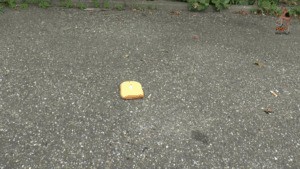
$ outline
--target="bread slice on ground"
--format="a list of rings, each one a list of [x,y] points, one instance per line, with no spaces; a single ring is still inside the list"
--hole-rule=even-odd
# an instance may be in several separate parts
[[[144,93],[142,87],[140,83],[135,81],[125,81],[120,84],[120,94],[122,99],[130,100],[131,99],[140,99],[144,97]]]

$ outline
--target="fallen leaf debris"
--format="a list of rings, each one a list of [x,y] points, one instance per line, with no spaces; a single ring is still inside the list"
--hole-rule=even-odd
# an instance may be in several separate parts
[[[181,11],[177,10],[173,10],[170,12],[172,16],[173,15],[179,16],[181,13]]]
[[[244,16],[249,14],[249,12],[244,10],[241,10],[234,13],[239,14]]]
[[[193,34],[192,39],[197,40],[199,40],[199,36],[198,35],[194,35]]]
[[[264,112],[267,114],[274,113],[274,112],[271,108],[267,108],[263,110],[265,111]]]
[[[262,62],[257,60],[258,61],[254,62],[254,64],[260,67],[264,67],[264,64]]]

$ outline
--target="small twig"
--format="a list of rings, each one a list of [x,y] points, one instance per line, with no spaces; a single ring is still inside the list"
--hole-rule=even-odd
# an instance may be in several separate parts
[[[271,90],[272,91],[270,91],[273,96],[278,97],[278,94],[275,92]]]

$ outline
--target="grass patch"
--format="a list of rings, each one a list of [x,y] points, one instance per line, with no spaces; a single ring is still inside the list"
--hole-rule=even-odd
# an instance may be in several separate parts
[[[16,8],[16,0],[7,0],[8,7],[12,8]]]
[[[3,13],[4,11],[4,7],[1,3],[0,5],[0,13]]]
[[[24,2],[28,4],[38,4],[39,2],[39,0],[25,0]]]
[[[95,8],[99,8],[100,7],[100,3],[99,0],[92,0],[92,2]]]
[[[300,6],[296,6],[292,8],[291,8],[289,12],[290,12],[291,15],[296,16],[300,16]]]
[[[23,9],[27,9],[29,5],[26,3],[22,3],[21,5],[20,3],[20,8]]]
[[[74,6],[73,2],[71,1],[73,0],[65,0],[62,4],[63,7],[69,8],[73,8]]]
[[[49,1],[45,0],[39,0],[38,6],[42,8],[47,8],[51,6]]]
[[[85,3],[79,2],[77,5],[78,8],[82,10],[86,9],[87,7]]]
[[[119,4],[119,3],[115,5],[115,9],[119,11],[124,10],[125,9],[125,5],[123,4]]]
[[[108,9],[109,9],[111,5],[109,1],[110,0],[105,0],[103,3],[103,8]]]
[[[190,11],[203,11],[207,9],[210,3],[210,0],[188,0],[188,7]]]

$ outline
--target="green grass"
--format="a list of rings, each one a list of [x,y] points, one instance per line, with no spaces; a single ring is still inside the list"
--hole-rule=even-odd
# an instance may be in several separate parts
[[[72,8],[74,6],[72,0],[65,0],[65,1],[62,6],[68,8]]]
[[[4,7],[1,3],[0,5],[0,13],[3,13],[4,11]]]
[[[39,0],[25,0],[25,3],[30,4],[38,4],[39,2]]]
[[[26,3],[21,3],[20,6],[21,9],[27,9],[28,8],[28,4]]]
[[[45,0],[39,0],[38,6],[42,8],[47,8],[51,6],[49,1]]]
[[[7,0],[8,7],[12,8],[16,8],[16,0]]]
[[[125,9],[125,8],[124,4],[116,4],[115,6],[115,10],[116,9],[120,11]]]
[[[293,15],[300,15],[300,6],[296,6],[292,8],[291,7],[290,13]]]
[[[79,9],[83,10],[87,8],[86,4],[81,2],[79,2],[78,5],[77,5]]]
[[[110,4],[109,0],[105,0],[103,4],[103,6],[105,9],[109,9],[110,8]]]
[[[99,8],[100,6],[99,0],[92,0],[93,4],[95,8]]]

